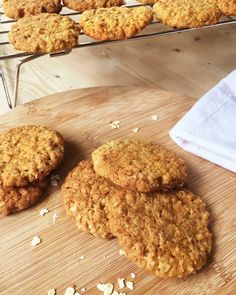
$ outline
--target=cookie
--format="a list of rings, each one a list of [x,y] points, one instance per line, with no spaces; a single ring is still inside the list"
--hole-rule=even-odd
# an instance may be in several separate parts
[[[37,180],[41,180],[57,167],[63,158],[64,154],[64,142],[62,136],[56,131],[43,126],[33,126],[24,126],[13,128],[5,133],[0,135],[0,179],[3,186],[25,186]]]
[[[143,30],[148,24],[152,22],[153,18],[153,13],[151,9],[147,7],[136,7],[132,8],[122,7],[114,7],[110,8],[102,8],[95,10],[91,10],[83,12],[80,19],[79,23],[85,34],[97,40],[121,40],[129,38],[137,34]]]
[[[164,190],[182,186],[184,184],[186,177],[186,167],[184,161],[178,157],[173,153],[158,145],[136,141],[126,140],[121,141],[111,141],[101,146],[92,153],[92,157],[95,171],[101,176],[109,179],[115,184],[128,189],[143,192],[147,192],[159,190]]]
[[[80,0],[63,0],[64,5],[69,8],[79,12],[83,12],[87,10],[95,9],[100,8],[106,8],[116,6],[120,6],[124,4],[124,1],[122,0],[92,0],[88,1]]]
[[[97,237],[108,239],[112,238],[109,222],[105,211],[106,203],[110,196],[112,184],[105,179],[97,175],[94,171],[93,166],[91,161],[87,160],[81,162],[69,173],[64,182],[61,189],[61,194],[66,211],[67,214],[78,227],[82,231],[90,233]]]
[[[201,269],[206,262],[207,257],[211,250],[212,240],[212,236],[208,229],[208,223],[209,215],[205,204],[201,198],[196,196],[189,191],[185,190],[174,191],[167,193],[154,193],[150,195],[125,190],[114,193],[107,203],[108,215],[112,232],[118,239],[120,245],[129,259],[140,267],[153,273],[162,278],[177,277],[181,278],[192,274]]]
[[[32,16],[27,16],[22,18],[15,23],[11,28],[9,35],[9,41],[14,47],[16,49],[24,51],[31,53],[47,53],[65,50],[66,49],[70,49],[74,47],[78,44],[79,28],[76,24],[70,17],[53,14],[43,13],[43,14]]]
[[[184,0],[186,1],[178,0],[159,0],[153,7],[157,17],[160,21],[169,26],[179,28],[191,28],[200,27],[208,25],[217,23],[221,16],[221,12],[217,4],[217,0]]]
[[[236,0],[218,0],[218,4],[219,8],[223,14],[230,16],[231,15],[236,15]]]
[[[18,211],[25,209],[29,207],[33,204],[39,200],[43,193],[43,191],[46,186],[46,182],[47,181],[43,180],[41,181],[27,186],[17,187],[3,187],[1,181],[0,182],[0,214],[7,215],[12,213]]]
[[[62,9],[61,2],[60,0],[33,0],[35,1],[29,0],[3,0],[3,6],[5,14],[10,18],[14,19],[18,19],[29,15],[35,15],[43,13],[60,13],[61,9]]]

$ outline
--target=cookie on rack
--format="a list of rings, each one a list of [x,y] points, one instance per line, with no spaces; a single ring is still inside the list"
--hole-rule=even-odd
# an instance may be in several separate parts
[[[221,16],[221,12],[218,7],[217,0],[184,0],[186,1],[178,0],[159,0],[153,7],[157,17],[160,21],[169,26],[177,28],[193,28],[200,27],[217,23]]]
[[[115,6],[120,6],[124,4],[125,4],[123,0],[92,0],[88,1],[80,0],[63,0],[64,5],[69,8],[79,12],[83,12],[87,10],[95,9],[100,8],[107,8]]]
[[[6,187],[2,186],[2,182],[0,180],[0,214],[7,215],[12,213],[18,211],[25,209],[29,207],[38,201],[41,197],[43,193],[43,191],[46,186],[46,182],[47,181],[43,180],[26,186],[16,187]]]
[[[220,9],[224,15],[228,15],[228,16],[232,15],[236,15],[236,0],[218,0],[218,4]]]
[[[184,161],[173,153],[158,145],[138,141],[126,140],[122,140],[120,141],[111,141],[101,146],[92,153],[92,157],[95,171],[100,175],[110,180],[117,185],[134,191],[147,192],[159,190],[165,190],[183,186],[186,178],[186,167]]]
[[[59,165],[63,158],[64,154],[64,142],[62,136],[56,131],[43,126],[29,125],[9,129],[7,132],[0,135],[0,181],[4,187],[26,186],[38,180],[42,180]]]
[[[109,223],[106,212],[106,204],[111,195],[112,185],[109,181],[97,175],[94,171],[92,161],[86,160],[81,162],[69,173],[64,182],[61,189],[61,194],[66,211],[67,214],[78,227],[82,231],[90,233],[97,237],[108,239],[112,238],[113,236],[111,232]]]
[[[205,204],[201,198],[186,190],[179,190],[166,193],[154,193],[151,195],[135,192],[122,190],[124,191],[115,192],[108,201],[108,215],[112,232],[118,239],[120,245],[129,259],[140,267],[146,270],[154,273],[159,277],[163,278],[176,277],[181,278],[192,274],[201,269],[207,260],[207,257],[211,250],[212,240],[212,236],[208,228],[208,224],[209,214]]]
[[[43,13],[43,14],[32,16],[27,16],[22,18],[12,25],[11,29],[9,33],[9,41],[16,49],[24,51],[31,53],[47,53],[65,50],[66,49],[70,49],[74,47],[78,44],[78,38],[80,29],[76,23],[69,17],[56,14]]]
[[[129,38],[136,35],[144,29],[148,24],[152,22],[153,18],[153,13],[151,9],[147,7],[135,7],[131,8],[125,7],[114,7],[110,8],[102,8],[95,10],[91,10],[83,12],[80,19],[79,23],[85,34],[97,40],[121,40]]]
[[[33,0],[35,1],[29,0],[3,0],[3,6],[5,14],[10,18],[14,19],[18,19],[29,15],[35,15],[43,13],[60,13],[61,9],[62,9],[61,0]]]

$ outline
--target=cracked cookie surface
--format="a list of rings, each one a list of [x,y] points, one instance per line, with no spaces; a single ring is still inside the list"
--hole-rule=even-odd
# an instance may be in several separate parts
[[[149,195],[141,193],[122,190],[124,191],[114,192],[107,205],[108,211],[108,215],[112,232],[118,239],[120,245],[129,259],[140,267],[154,273],[159,277],[163,278],[174,277],[184,277],[196,272],[203,267],[211,250],[212,238],[211,234],[208,229],[208,223],[209,215],[205,204],[201,198],[196,196],[187,190],[179,190],[166,193],[154,193]]]
[[[62,9],[61,2],[60,0],[33,0],[35,1],[29,0],[3,0],[3,6],[5,14],[10,18],[14,19],[18,19],[29,15],[35,15],[43,13],[60,13],[61,9]]]
[[[25,186],[37,180],[41,180],[57,167],[63,158],[64,154],[64,142],[62,136],[56,131],[43,126],[29,125],[9,129],[6,133],[0,134],[0,178],[3,186]]]
[[[132,8],[122,7],[113,7],[111,8],[101,8],[96,10],[92,10],[86,11],[82,14],[79,22],[81,27],[86,35],[98,40],[121,40],[129,38],[136,35],[144,29],[148,24],[152,22],[153,18],[153,13],[151,9],[147,7],[136,7]]]
[[[63,201],[67,214],[78,227],[82,231],[90,233],[97,237],[108,239],[112,238],[113,236],[110,229],[110,226],[105,209],[107,201],[110,197],[112,184],[104,178],[97,175],[93,168],[92,162],[88,160],[85,160],[81,162],[69,173],[64,182],[61,189],[61,193]]]
[[[69,8],[79,12],[83,12],[87,10],[95,9],[100,8],[107,8],[115,6],[120,6],[124,4],[124,1],[122,0],[92,0],[88,1],[80,0],[63,0],[64,5]]]
[[[182,0],[159,0],[153,7],[155,13],[158,19],[165,24],[172,27],[181,28],[191,28],[200,27],[208,25],[217,23],[221,16],[221,12],[218,7],[217,0]]]
[[[74,47],[78,44],[78,38],[80,29],[77,25],[70,17],[53,14],[43,13],[43,14],[32,16],[27,16],[17,21],[11,28],[9,35],[9,41],[16,49],[24,51],[31,53],[47,53],[65,50],[66,49],[70,49]]]
[[[94,165],[94,170],[101,176],[107,178],[117,185],[134,191],[147,192],[158,190],[165,190],[184,185],[186,177],[186,167],[184,161],[174,154],[161,146],[150,143],[146,143],[138,141],[126,140],[122,140],[120,141],[111,141],[101,146],[92,153],[92,157]]]

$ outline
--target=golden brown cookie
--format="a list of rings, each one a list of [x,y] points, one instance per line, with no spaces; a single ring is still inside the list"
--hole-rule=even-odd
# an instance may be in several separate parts
[[[61,5],[61,1],[59,0],[7,0],[3,0],[3,6],[5,14],[10,18],[14,19],[18,19],[29,15],[35,15],[43,13],[60,13],[62,7]]]
[[[13,128],[6,132],[0,135],[0,179],[3,186],[25,186],[37,180],[41,180],[57,167],[63,158],[64,154],[64,142],[62,136],[56,131],[43,126],[33,126],[24,126]]]
[[[1,181],[0,182],[0,214],[7,215],[11,213],[25,209],[29,207],[33,204],[39,200],[43,193],[43,190],[46,186],[46,182],[47,181],[43,180],[42,181],[31,184],[27,186],[17,187],[3,187]]]
[[[221,10],[223,14],[230,16],[231,15],[236,15],[236,0],[218,0],[219,9]]]
[[[137,34],[143,30],[148,24],[152,22],[153,18],[153,13],[151,9],[147,7],[136,7],[132,8],[122,7],[113,7],[111,8],[101,8],[96,10],[92,10],[86,11],[82,14],[79,22],[81,27],[86,35],[98,40],[121,40],[129,38]]]
[[[186,167],[184,161],[171,152],[160,146],[142,142],[129,140],[125,140],[121,141],[111,141],[101,146],[92,153],[92,157],[95,171],[101,176],[109,179],[115,184],[127,189],[140,191],[141,192],[146,192],[169,189],[183,185],[186,178]]]
[[[174,191],[167,193],[153,193],[152,195],[122,190],[124,191],[115,192],[109,200],[107,205],[110,224],[112,232],[118,239],[120,245],[129,259],[140,267],[152,272],[161,278],[176,277],[180,278],[194,273],[203,267],[211,250],[212,238],[211,234],[208,229],[208,221],[209,215],[205,204],[201,198],[196,196],[187,190]]]
[[[27,16],[22,18],[15,23],[11,28],[9,35],[9,41],[16,49],[24,51],[31,53],[47,53],[59,51],[73,48],[78,44],[79,28],[76,24],[70,17],[53,14],[43,13],[43,14],[32,16]]]
[[[217,4],[217,0],[184,0],[186,1],[178,0],[159,0],[153,7],[158,19],[165,24],[172,27],[181,28],[191,28],[200,27],[208,25],[217,23],[221,16],[221,12]]]
[[[61,194],[66,211],[67,214],[82,231],[90,233],[97,237],[108,239],[112,238],[109,222],[105,211],[106,203],[110,196],[112,184],[105,179],[99,176],[94,172],[92,162],[88,160],[79,163],[67,176],[61,190]]]
[[[92,0],[88,1],[80,0],[63,0],[64,5],[69,8],[79,12],[83,12],[87,10],[95,9],[100,8],[106,8],[116,6],[120,6],[124,4],[124,1],[122,0]]]

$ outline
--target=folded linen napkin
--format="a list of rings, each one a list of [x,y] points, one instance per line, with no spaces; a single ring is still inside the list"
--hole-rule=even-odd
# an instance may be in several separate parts
[[[201,98],[183,118],[170,130],[169,134],[173,141],[174,141],[185,150],[221,166],[234,172],[236,172],[236,72],[235,70]]]

